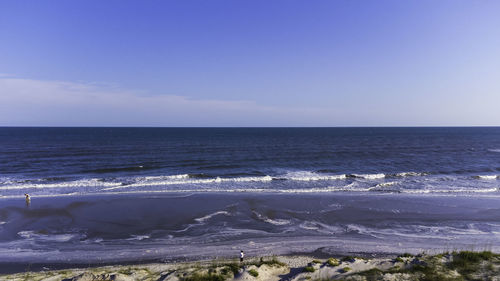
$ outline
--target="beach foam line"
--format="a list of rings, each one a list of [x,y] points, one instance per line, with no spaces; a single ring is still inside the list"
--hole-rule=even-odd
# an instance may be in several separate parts
[[[201,223],[206,221],[215,216],[222,215],[230,216],[229,212],[225,211],[218,211],[213,213],[212,213],[205,216],[199,218],[195,218],[194,220]]]
[[[132,235],[131,237],[126,239],[127,240],[131,241],[135,240],[140,241],[147,239],[151,238],[150,237],[149,235]]]
[[[337,226],[333,225],[330,225],[315,221],[306,221],[302,223],[298,226],[298,227],[302,229],[315,231],[319,233],[326,234],[335,234],[344,233],[345,229],[342,227]]]
[[[0,186],[0,190],[8,190],[25,189],[29,189],[36,188],[34,189],[57,188],[80,187],[110,187],[114,186],[121,185],[121,183],[115,182],[105,182],[100,179],[93,178],[91,179],[85,179],[73,181],[57,183],[51,183],[43,184],[39,183],[27,184],[19,184]]]
[[[60,234],[47,234],[37,233],[33,231],[21,231],[17,233],[17,235],[24,239],[32,240],[36,241],[55,242],[67,242],[74,239],[80,239],[85,236],[78,234],[74,233]]]
[[[346,179],[346,175],[345,174],[333,175],[319,174],[314,172],[306,171],[296,171],[292,172],[289,172],[286,174],[279,176],[274,177],[274,179],[281,180],[302,181],[318,181],[337,180],[341,180]]]
[[[428,189],[415,190],[403,189],[400,190],[401,193],[413,193],[417,194],[436,193],[486,193],[495,192],[499,191],[499,188],[493,187],[495,188],[475,189],[467,188],[447,189],[436,189],[432,190]]]
[[[386,175],[386,177],[411,177],[424,176],[428,175],[428,173],[422,172],[399,172],[401,173],[391,174]]]
[[[393,186],[399,184],[399,182],[395,181],[391,181],[393,182],[385,182],[377,184],[375,187],[386,187]]]
[[[113,186],[102,190],[111,190],[127,188],[133,187],[156,186],[178,185],[195,184],[210,184],[217,183],[240,182],[268,182],[273,180],[272,176],[250,177],[227,178],[215,177],[217,178],[200,179],[193,179],[188,176],[188,178],[184,175],[180,176],[153,177],[149,177],[145,180],[140,180],[137,182],[125,185],[119,186]],[[152,182],[151,179],[155,179]]]
[[[391,177],[401,177],[425,175],[424,173],[408,172],[393,174],[385,174],[381,173],[373,174],[325,174],[308,171],[294,171],[282,175],[270,176],[271,175],[259,176],[229,177],[210,177],[202,175],[190,174],[167,175],[123,178],[117,178],[110,181],[99,178],[94,178],[77,180],[60,182],[35,182],[38,180],[19,180],[5,179],[0,185],[0,190],[6,190],[62,188],[75,188],[80,187],[103,188],[102,191],[109,191],[118,189],[153,186],[183,185],[192,184],[198,185],[203,184],[237,183],[258,182],[284,181],[308,182],[315,181],[329,181],[344,180],[348,178],[356,178],[368,180],[376,180]]]
[[[212,189],[189,189],[167,190],[142,190],[103,192],[79,193],[75,192],[69,193],[58,193],[34,195],[31,197],[42,198],[71,197],[78,196],[90,196],[133,195],[166,194],[175,194],[175,198],[182,198],[192,196],[197,194],[220,193],[243,193],[278,194],[302,194],[341,193],[347,193],[358,194],[367,193],[383,195],[384,194],[430,195],[439,196],[452,196],[474,194],[477,196],[492,198],[500,198],[500,188],[485,189],[471,193],[470,189],[465,191],[459,190],[437,190],[437,192],[432,192],[432,190],[378,190],[374,187],[366,188],[360,188],[356,189],[352,188],[330,187],[331,188],[277,190],[261,188],[245,189],[220,189],[216,190]],[[0,199],[24,199],[25,195],[21,194],[16,195],[0,195]]]
[[[382,173],[378,173],[376,174],[349,174],[348,177],[357,178],[367,179],[371,180],[376,179],[381,179],[386,177],[386,175]]]
[[[259,220],[275,225],[286,225],[291,224],[291,222],[290,220],[282,219],[272,219],[257,212],[256,211],[252,211],[256,216]]]
[[[479,176],[474,176],[474,178],[484,180],[495,180],[499,177],[496,175],[477,175]]]

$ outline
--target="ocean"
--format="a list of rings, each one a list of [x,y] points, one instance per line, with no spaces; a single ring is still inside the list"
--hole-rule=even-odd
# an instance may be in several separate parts
[[[473,128],[434,127],[430,128],[0,128],[0,264],[15,263],[93,263],[147,260],[177,260],[236,256],[242,248],[250,255],[287,254],[310,252],[327,255],[344,253],[387,254],[391,253],[469,249],[500,250],[500,127]],[[24,193],[31,194],[31,204],[25,204]]]

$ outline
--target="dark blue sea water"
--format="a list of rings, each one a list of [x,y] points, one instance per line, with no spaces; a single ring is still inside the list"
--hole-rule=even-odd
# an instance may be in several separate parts
[[[156,259],[193,259],[237,255],[240,249],[245,249],[249,255],[278,254],[315,251],[331,255],[342,253],[385,253],[472,249],[489,249],[500,251],[500,128],[0,128],[0,263],[86,263]],[[31,194],[31,204],[25,204],[24,193]]]
[[[195,191],[308,192],[368,191],[375,192],[498,192],[497,176],[500,172],[500,128],[0,128],[0,196],[17,196],[27,192],[34,195],[84,194],[110,192]]]

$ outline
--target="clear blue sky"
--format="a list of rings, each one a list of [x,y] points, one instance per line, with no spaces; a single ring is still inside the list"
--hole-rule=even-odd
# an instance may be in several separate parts
[[[347,0],[343,1],[245,0],[113,1],[44,1],[0,0],[0,126],[35,125],[52,126],[389,126],[500,125],[500,1],[426,0],[391,1]]]

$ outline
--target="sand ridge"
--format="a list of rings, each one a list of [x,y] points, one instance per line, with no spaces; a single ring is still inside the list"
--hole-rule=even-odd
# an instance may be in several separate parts
[[[210,260],[180,263],[159,263],[140,265],[125,265],[78,269],[19,273],[0,276],[0,280],[19,281],[29,280],[40,281],[54,281],[58,280],[73,281],[101,281],[106,280],[129,281],[137,280],[166,281],[256,281],[260,280],[279,281],[336,280],[457,280],[492,280],[500,281],[500,255],[488,251],[478,252],[463,251],[461,252],[443,253],[435,255],[416,255],[404,254],[399,256],[378,258],[344,257],[324,259],[318,259],[311,256],[287,256],[257,257],[246,259],[242,264],[237,260]]]

